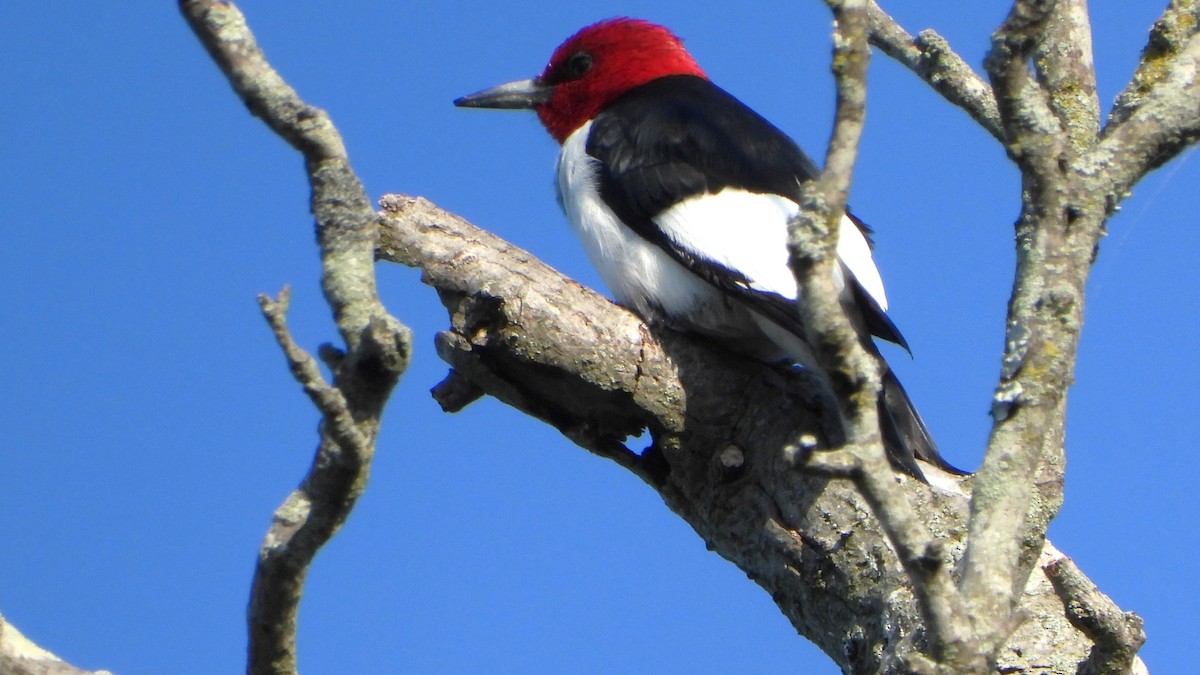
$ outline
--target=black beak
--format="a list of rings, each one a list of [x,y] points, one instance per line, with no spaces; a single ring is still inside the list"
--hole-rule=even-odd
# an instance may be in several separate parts
[[[490,108],[497,109],[531,109],[550,100],[553,87],[539,83],[536,79],[528,79],[499,85],[456,99],[454,105],[460,107]]]

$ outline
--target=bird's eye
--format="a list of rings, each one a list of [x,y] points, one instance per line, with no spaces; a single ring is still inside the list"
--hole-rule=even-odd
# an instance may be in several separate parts
[[[593,57],[587,51],[582,51],[572,54],[565,63],[565,73],[566,79],[571,80],[577,79],[583,76],[590,69],[593,64]]]

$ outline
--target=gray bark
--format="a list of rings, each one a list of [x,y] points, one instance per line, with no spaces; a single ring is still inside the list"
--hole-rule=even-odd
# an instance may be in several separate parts
[[[743,360],[687,336],[646,326],[633,314],[554,271],[529,254],[416,197],[385,196],[380,259],[422,268],[424,282],[436,289],[450,315],[451,327],[438,336],[439,355],[455,369],[447,389],[465,378],[479,388],[443,400],[452,411],[483,392],[556,427],[572,441],[635,472],[716,552],[735,564],[767,592],[800,633],[818,645],[846,672],[900,671],[908,668],[900,657],[924,645],[923,621],[907,575],[866,500],[852,482],[820,476],[804,469],[807,449],[793,439],[811,439],[810,447],[823,446],[829,417],[819,386],[804,373]],[[1029,617],[1002,647],[995,664],[1009,672],[1074,673],[1093,648],[1088,636],[1073,626],[1044,568],[1069,562],[1049,545],[1020,597],[1020,609]],[[956,478],[930,470],[948,489],[931,488],[901,475],[894,479],[952,561],[960,560],[967,530],[969,478]],[[639,455],[624,446],[623,437],[649,428],[653,446]]]

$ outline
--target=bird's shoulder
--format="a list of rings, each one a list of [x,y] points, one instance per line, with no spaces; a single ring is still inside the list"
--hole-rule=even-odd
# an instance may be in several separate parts
[[[650,217],[688,197],[732,188],[798,199],[799,185],[818,174],[812,160],[784,133],[733,96],[706,79],[688,74],[659,78],[630,90],[616,99],[593,119],[585,150],[600,166],[601,191],[626,216]]]

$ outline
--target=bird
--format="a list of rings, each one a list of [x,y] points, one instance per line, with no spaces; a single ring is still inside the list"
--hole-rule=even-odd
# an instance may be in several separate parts
[[[708,337],[763,362],[796,364],[823,377],[795,305],[801,301],[787,251],[788,220],[799,212],[801,185],[820,174],[816,165],[788,135],[710,80],[673,31],[645,20],[620,16],[584,27],[557,47],[539,76],[491,87],[454,100],[458,107],[533,110],[551,137],[561,145],[556,170],[557,199],[596,269],[616,300],[650,323]],[[909,347],[886,312],[888,304],[881,276],[873,260],[870,228],[847,211],[839,229],[834,282],[842,304],[865,345],[881,364],[882,383],[878,406],[883,444],[894,467],[928,483],[917,459],[951,473],[963,473],[945,461],[907,393],[875,346],[871,336]]]

